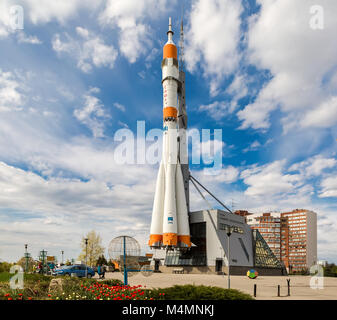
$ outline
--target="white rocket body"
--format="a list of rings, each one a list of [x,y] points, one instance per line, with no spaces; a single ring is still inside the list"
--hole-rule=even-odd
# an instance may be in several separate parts
[[[171,21],[170,19],[168,35],[168,41],[165,45],[163,50],[162,73],[163,97],[163,152],[158,174],[157,178],[152,217],[149,245],[153,247],[188,248],[191,246],[189,224],[183,177],[179,159],[178,132],[178,111],[177,107],[178,101],[179,70],[177,56],[177,49],[172,40],[173,33],[171,29]]]

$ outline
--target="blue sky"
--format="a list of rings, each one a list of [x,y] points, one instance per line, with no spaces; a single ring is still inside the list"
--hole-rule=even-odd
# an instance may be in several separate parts
[[[175,33],[174,41],[178,44],[181,13],[180,2],[164,0],[58,1],[57,5],[45,0],[2,1],[0,7],[0,259],[15,260],[21,257],[26,242],[35,257],[41,248],[58,257],[63,249],[67,258],[78,257],[81,237],[92,228],[101,234],[105,248],[113,237],[125,234],[135,236],[146,250],[157,169],[157,165],[117,164],[114,153],[119,143],[113,140],[115,133],[122,128],[128,128],[136,133],[137,121],[145,121],[146,131],[162,126],[161,54],[166,38],[168,17],[172,16]],[[337,5],[333,1],[283,0],[198,0],[184,2],[186,87],[189,129],[222,129],[222,141],[211,142],[222,154],[223,167],[217,176],[205,175],[205,164],[191,166],[192,172],[229,206],[254,212],[303,208],[314,210],[318,215],[318,258],[337,262],[336,246],[337,234],[336,214],[337,182],[336,157],[337,119],[337,42],[335,38]],[[10,9],[15,4],[24,8],[24,30],[12,30]],[[324,12],[324,29],[312,29],[313,13],[309,12],[313,5],[320,5]],[[191,187],[192,209],[201,209],[207,206]]]

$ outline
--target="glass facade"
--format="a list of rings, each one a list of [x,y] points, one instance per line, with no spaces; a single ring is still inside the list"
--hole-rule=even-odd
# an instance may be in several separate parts
[[[254,231],[253,229],[254,249],[254,259],[255,259],[254,263],[255,267],[261,267],[278,268],[282,268],[281,262],[277,259],[273,252],[268,245],[264,239],[261,235],[259,231],[255,229]]]
[[[190,225],[191,241],[195,246],[192,246],[191,249],[185,252],[181,251],[168,251],[166,254],[165,262],[164,264],[168,266],[207,266],[206,243],[206,221],[201,223],[194,223]]]

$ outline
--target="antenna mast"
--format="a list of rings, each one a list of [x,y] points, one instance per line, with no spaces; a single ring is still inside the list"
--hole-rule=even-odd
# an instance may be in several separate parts
[[[181,19],[180,36],[179,48],[180,50],[179,58],[179,62],[180,70],[183,71],[184,69],[184,39],[183,22],[183,18],[184,10],[183,1],[182,3],[182,10]]]

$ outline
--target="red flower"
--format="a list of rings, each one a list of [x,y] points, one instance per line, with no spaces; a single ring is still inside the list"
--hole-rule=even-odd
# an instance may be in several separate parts
[[[28,297],[28,300],[32,300],[32,297]]]

